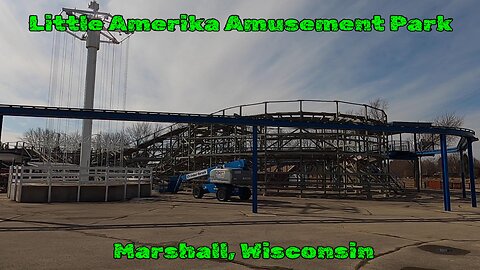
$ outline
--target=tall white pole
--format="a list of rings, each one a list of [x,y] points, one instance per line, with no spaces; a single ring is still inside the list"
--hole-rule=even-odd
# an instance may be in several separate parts
[[[84,109],[93,109],[94,103],[95,84],[97,52],[100,49],[101,35],[107,38],[101,41],[107,43],[116,44],[120,43],[115,36],[115,35],[106,30],[109,27],[104,27],[103,31],[87,31],[86,39],[83,35],[79,37],[76,33],[67,31],[75,37],[81,40],[86,40],[87,55],[86,77],[84,103]],[[80,181],[89,181],[89,173],[91,153],[92,137],[92,120],[83,120],[80,160]],[[93,11],[64,8],[61,10],[68,15],[73,15],[77,16],[82,15],[87,15],[89,19],[94,19],[101,20],[108,23],[112,16],[109,13],[99,12],[99,4],[95,1],[90,1],[89,8]],[[132,33],[124,33],[128,36]]]
[[[97,52],[100,46],[100,31],[89,31],[87,34],[86,47],[88,51],[87,57],[86,78],[84,102],[84,109],[93,109],[94,103],[95,78],[96,74],[96,70]],[[80,156],[80,181],[88,181],[88,174],[90,165],[92,129],[92,119],[83,119],[81,151]]]

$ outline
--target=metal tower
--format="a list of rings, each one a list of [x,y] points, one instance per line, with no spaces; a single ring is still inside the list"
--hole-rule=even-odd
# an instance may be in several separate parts
[[[111,13],[99,12],[99,4],[95,1],[91,1],[88,7],[91,10],[84,10],[65,8],[61,10],[67,15],[72,15],[77,17],[81,15],[86,15],[89,21],[93,19],[100,20],[103,22],[103,30],[99,31],[88,31],[81,36],[68,30],[66,31],[78,39],[86,42],[87,54],[86,79],[85,84],[84,107],[86,109],[93,109],[94,103],[95,84],[97,52],[100,48],[100,43],[104,43],[119,44],[131,35],[131,33],[124,33],[127,35],[121,39],[120,38],[121,32],[113,33],[107,30],[112,17]],[[84,118],[82,128],[82,136],[80,162],[80,179],[83,181],[88,181],[88,173],[90,165],[91,152],[92,120]]]

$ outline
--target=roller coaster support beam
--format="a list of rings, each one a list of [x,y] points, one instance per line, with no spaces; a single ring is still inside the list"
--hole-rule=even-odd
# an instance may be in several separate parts
[[[466,199],[466,189],[465,172],[465,164],[464,157],[462,149],[459,153],[460,157],[460,162],[461,180],[462,194],[462,198]]]
[[[3,115],[0,115],[0,143],[1,143],[2,137],[3,123]],[[1,147],[1,144],[0,145]]]
[[[444,207],[445,211],[451,211],[450,194],[449,180],[448,169],[448,159],[447,150],[446,135],[442,134],[440,135],[441,151],[442,167],[443,185],[443,189]]]
[[[257,172],[258,170],[258,164],[257,151],[258,145],[257,126],[252,126],[252,211],[253,213],[257,213],[258,201],[258,178]]]
[[[417,193],[421,191],[421,185],[420,181],[421,177],[421,172],[420,165],[421,167],[419,156],[416,156],[414,162],[414,171],[415,181],[415,185],[417,189]],[[417,135],[415,132],[414,137],[414,148],[416,154],[418,152]]]
[[[477,207],[477,202],[475,184],[474,166],[473,149],[472,147],[473,139],[468,138],[468,149],[469,167],[470,181],[471,197],[472,207]]]
[[[257,126],[282,127],[309,128],[331,129],[348,130],[359,130],[373,132],[398,133],[410,133],[415,132],[429,134],[445,134],[455,136],[460,136],[476,140],[474,131],[466,129],[438,127],[425,127],[414,122],[409,122],[405,125],[395,123],[389,123],[376,125],[353,123],[329,122],[291,121],[281,119],[262,119],[247,117],[205,114],[168,113],[139,111],[131,111],[70,108],[54,107],[15,105],[0,104],[0,114],[11,116],[38,117],[47,118],[110,120],[121,121],[180,123],[189,123],[212,124]]]

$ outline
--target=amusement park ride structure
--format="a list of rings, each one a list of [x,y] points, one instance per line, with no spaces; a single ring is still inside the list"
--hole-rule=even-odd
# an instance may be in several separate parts
[[[89,10],[83,10],[67,8],[63,8],[62,12],[64,12],[68,15],[72,15],[78,17],[82,15],[86,15],[88,19],[96,19],[104,22],[104,30],[98,31],[87,31],[84,35],[80,36],[75,33],[68,30],[66,32],[78,39],[86,42],[86,47],[88,52],[87,56],[86,77],[85,84],[84,107],[86,109],[94,109],[95,83],[97,60],[97,52],[100,48],[100,43],[119,44],[128,37],[131,33],[124,33],[127,37],[121,40],[115,35],[117,34],[106,30],[112,17],[110,13],[99,12],[99,5],[95,0],[89,3]],[[80,177],[86,180],[90,163],[92,139],[92,119],[83,119],[82,132],[82,138],[80,160]]]
[[[388,173],[388,160],[392,158],[417,158],[422,155],[441,154],[443,166],[444,209],[450,212],[449,176],[448,172],[447,153],[456,151],[461,152],[468,151],[468,158],[472,206],[477,207],[476,199],[472,144],[477,140],[474,131],[462,128],[440,127],[425,123],[409,122],[387,122],[386,114],[381,118],[370,118],[370,110],[379,110],[369,106],[335,101],[330,102],[335,109],[333,112],[317,111],[305,108],[309,104],[314,104],[313,109],[326,101],[300,100],[286,102],[299,105],[298,110],[278,111],[269,111],[272,104],[285,102],[267,102],[235,107],[236,113],[230,108],[211,114],[196,114],[106,110],[13,105],[0,105],[0,116],[17,116],[152,122],[177,123],[162,131],[156,132],[139,144],[138,148],[125,150],[130,162],[154,167],[154,177],[158,177],[200,169],[209,164],[223,162],[243,157],[252,161],[252,211],[257,212],[257,191],[261,188],[266,194],[271,190],[287,191],[293,188],[297,191],[322,195],[328,194],[347,195],[359,192],[368,196],[375,191],[382,193],[398,192],[402,190]],[[388,149],[389,137],[401,134],[431,134],[440,136],[440,149],[432,143],[429,152],[407,151],[402,148]],[[364,109],[362,115],[353,113],[341,113],[341,104],[354,105]],[[246,114],[245,109],[253,106],[260,106],[266,110],[262,113]],[[456,147],[447,149],[447,136],[453,136],[459,139]],[[258,170],[259,164],[263,167],[263,171]],[[263,182],[258,182],[259,176],[263,178]]]

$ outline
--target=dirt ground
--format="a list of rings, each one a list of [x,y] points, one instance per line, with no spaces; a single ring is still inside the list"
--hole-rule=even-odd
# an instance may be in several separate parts
[[[458,194],[452,194],[452,212],[444,212],[440,193],[423,193],[402,199],[378,201],[300,198],[260,197],[259,214],[251,214],[251,203],[235,201],[221,203],[212,197],[195,200],[190,194],[160,195],[152,198],[112,203],[75,203],[23,204],[9,201],[4,194],[0,194],[0,269],[267,269],[382,269],[401,270],[478,269],[480,260],[480,209],[471,207],[469,200],[458,199]],[[276,259],[243,259],[240,243],[252,244],[268,240],[271,246],[289,247],[348,246],[352,240],[360,246],[372,247],[375,253],[373,259],[324,259],[320,258]],[[168,246],[178,246],[179,241],[195,247],[210,246],[212,242],[225,242],[236,255],[232,260],[208,259],[141,259],[113,258],[114,243],[134,243],[135,247]]]

